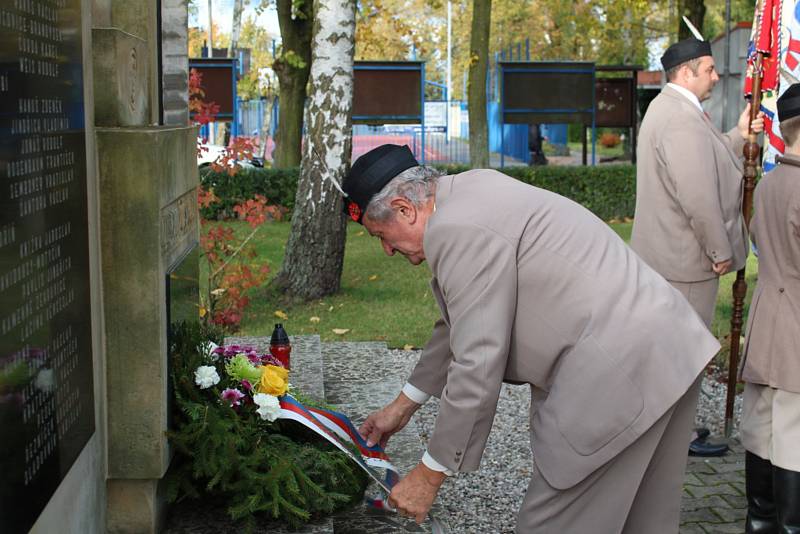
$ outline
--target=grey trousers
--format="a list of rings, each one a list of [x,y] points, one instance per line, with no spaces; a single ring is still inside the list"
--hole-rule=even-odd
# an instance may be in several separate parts
[[[572,488],[561,490],[551,487],[541,475],[534,462],[533,475],[518,516],[517,529],[518,534],[540,533],[571,534],[593,533],[602,534],[624,533],[629,534],[673,534],[678,533],[683,480],[687,461],[687,439],[693,423],[700,384],[699,377],[689,390],[646,432],[622,452]],[[531,443],[535,458],[535,443]]]
[[[698,314],[710,330],[714,315],[719,284],[719,278],[716,277],[708,280],[696,282],[684,282],[668,281],[673,287],[677,288]]]

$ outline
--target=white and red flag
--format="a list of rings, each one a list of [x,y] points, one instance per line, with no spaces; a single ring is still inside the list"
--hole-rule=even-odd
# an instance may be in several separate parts
[[[753,85],[753,75],[758,74],[762,75],[760,109],[765,113],[765,133],[766,139],[763,166],[765,173],[775,167],[775,157],[784,152],[785,145],[779,133],[776,102],[778,97],[792,84],[800,82],[800,0],[757,0],[752,33],[748,51],[748,65],[744,87],[745,97],[750,96]],[[762,52],[763,61],[760,71],[756,72],[756,54]]]

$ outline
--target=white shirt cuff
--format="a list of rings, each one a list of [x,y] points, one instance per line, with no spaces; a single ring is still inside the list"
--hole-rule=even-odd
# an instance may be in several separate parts
[[[422,458],[422,462],[425,466],[434,471],[441,472],[448,476],[453,476],[455,473],[451,470],[437,462],[426,450]]]
[[[421,405],[426,403],[430,399],[430,395],[422,391],[411,384],[407,382],[403,387],[402,391],[404,395],[414,402]]]

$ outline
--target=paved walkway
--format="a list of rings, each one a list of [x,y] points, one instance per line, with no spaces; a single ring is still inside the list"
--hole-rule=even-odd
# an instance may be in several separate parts
[[[732,451],[723,457],[713,458],[690,457],[684,488],[680,534],[704,533],[744,533],[744,521],[746,514],[746,508],[744,466],[744,448],[735,440],[732,444]]]

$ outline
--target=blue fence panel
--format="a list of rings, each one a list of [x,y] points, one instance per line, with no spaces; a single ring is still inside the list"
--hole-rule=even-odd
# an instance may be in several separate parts
[[[487,105],[487,118],[489,133],[489,147],[490,151],[500,153],[502,144],[504,150],[504,154],[522,161],[529,162],[528,137],[528,124],[507,124],[503,125],[501,122],[499,106],[499,102],[489,102]],[[501,144],[501,135],[504,136]]]

